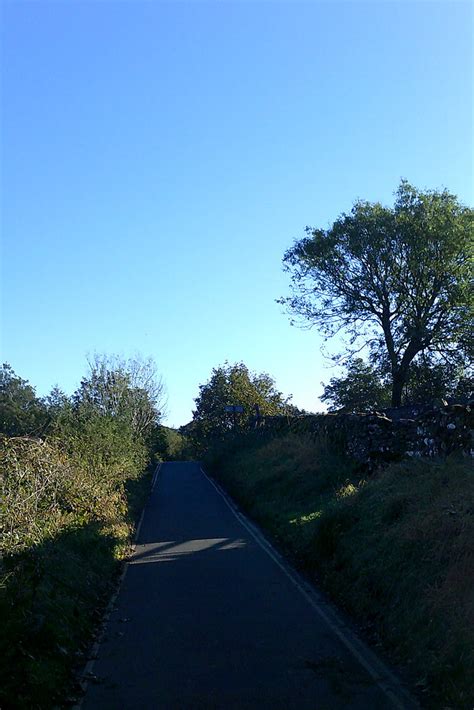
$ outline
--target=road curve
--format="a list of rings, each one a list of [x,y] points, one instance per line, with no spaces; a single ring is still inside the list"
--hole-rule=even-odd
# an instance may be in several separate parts
[[[82,706],[83,710],[293,710],[390,710],[414,707],[409,700],[386,691],[366,669],[350,650],[311,602],[277,560],[267,553],[248,527],[242,523],[196,463],[164,463],[145,511],[134,555],[130,561],[93,668],[96,681],[89,684]]]

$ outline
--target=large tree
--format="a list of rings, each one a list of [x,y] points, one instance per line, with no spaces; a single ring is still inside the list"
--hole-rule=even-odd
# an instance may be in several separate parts
[[[290,404],[291,397],[286,398],[276,389],[274,380],[266,373],[257,374],[250,371],[244,363],[226,364],[213,368],[209,381],[199,387],[199,395],[195,400],[196,408],[193,414],[192,428],[193,437],[201,443],[220,436],[231,429],[235,422],[233,415],[226,410],[227,406],[237,405],[243,407],[243,413],[238,415],[238,423],[240,428],[245,427],[251,415],[255,413],[255,405],[258,405],[261,415],[273,415],[297,412],[296,407]]]
[[[348,364],[346,373],[339,377],[332,377],[328,385],[324,385],[324,391],[320,399],[328,404],[329,411],[334,411],[342,409],[348,412],[365,412],[383,408],[388,406],[390,401],[388,388],[383,381],[378,371],[360,358],[355,358]]]
[[[39,436],[44,432],[48,419],[46,409],[41,400],[37,398],[35,390],[28,382],[17,375],[9,364],[5,363],[0,368],[0,432],[9,436]]]
[[[468,401],[474,393],[474,386],[472,369],[457,362],[443,362],[438,359],[431,358],[428,354],[423,353],[415,359],[410,367],[409,375],[405,384],[403,394],[403,404],[413,404],[428,403],[441,400]]]
[[[166,402],[166,396],[164,383],[157,373],[156,365],[151,358],[144,359],[139,356],[126,360],[115,356],[96,355],[89,363],[90,372],[81,382],[80,386],[73,396],[73,402],[76,408],[89,409],[97,414],[108,415],[124,421],[131,426],[134,433],[140,436],[146,436],[159,424]]]
[[[404,386],[409,376],[410,366],[420,352],[453,361],[473,351],[472,321],[474,313],[473,280],[473,210],[463,205],[448,191],[419,191],[403,180],[397,190],[394,208],[358,200],[349,214],[343,213],[329,229],[306,228],[306,236],[285,253],[284,265],[292,273],[292,296],[280,300],[305,324],[318,327],[328,338],[340,332],[347,335],[347,350],[351,355],[368,347],[373,361],[386,360],[390,372],[392,406],[400,406]]]

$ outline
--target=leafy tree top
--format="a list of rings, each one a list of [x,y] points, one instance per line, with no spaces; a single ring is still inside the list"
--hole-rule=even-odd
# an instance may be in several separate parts
[[[243,407],[244,412],[240,417],[240,423],[247,421],[250,416],[255,413],[255,405],[258,405],[261,415],[272,415],[293,412],[297,409],[290,404],[291,397],[286,398],[276,389],[274,380],[266,373],[257,374],[250,371],[243,362],[231,364],[227,363],[213,369],[209,381],[199,387],[199,396],[195,399],[196,408],[193,414],[193,430],[197,438],[203,440],[218,436],[231,428],[233,424],[232,416],[226,412],[226,406],[239,405]]]
[[[137,435],[146,435],[159,423],[166,401],[165,388],[162,380],[158,377],[154,360],[137,357],[127,360],[112,356],[101,355],[94,358],[89,364],[90,371],[87,377],[82,379],[80,386],[73,396],[73,402],[77,410],[93,413],[97,415],[108,415],[127,422]]]
[[[345,376],[331,378],[330,383],[324,386],[324,392],[320,399],[329,404],[329,412],[342,409],[349,412],[365,412],[388,407],[390,403],[389,389],[381,380],[380,375],[371,365],[366,363],[360,358],[356,358],[349,363]]]
[[[35,390],[28,382],[17,375],[9,364],[4,363],[0,369],[0,432],[10,436],[18,436],[29,435],[38,436],[42,433],[47,422],[47,414],[41,400],[37,398]]]
[[[392,404],[398,405],[410,364],[419,352],[425,351],[455,357],[461,348],[464,352],[472,351],[472,319],[474,312],[472,284],[474,211],[463,205],[448,191],[420,191],[403,180],[397,190],[394,208],[358,200],[349,214],[342,214],[328,230],[307,228],[305,237],[294,244],[284,255],[284,266],[292,273],[292,296],[281,300],[302,324],[318,327],[328,338],[342,331],[348,335],[348,350],[353,353],[369,345],[373,359],[384,358],[388,361],[392,380]]]

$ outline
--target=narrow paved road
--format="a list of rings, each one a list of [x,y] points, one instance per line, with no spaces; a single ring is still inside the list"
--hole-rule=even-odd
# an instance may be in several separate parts
[[[146,509],[135,553],[131,560],[94,667],[99,683],[90,683],[82,707],[86,710],[227,710],[239,709],[383,710],[413,707],[408,703],[398,702],[385,693],[343,644],[297,586],[238,519],[215,488],[195,463],[168,463],[163,467]]]

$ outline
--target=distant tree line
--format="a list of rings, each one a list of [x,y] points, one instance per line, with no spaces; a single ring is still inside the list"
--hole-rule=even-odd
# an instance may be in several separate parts
[[[284,396],[276,387],[275,381],[268,373],[254,373],[242,362],[231,364],[227,362],[214,368],[208,381],[200,386],[192,421],[180,430],[194,442],[194,450],[199,453],[212,443],[220,440],[234,430],[243,431],[250,428],[253,417],[283,414],[292,415],[298,414],[300,410],[291,403],[291,396]],[[236,412],[231,411],[232,406],[236,406],[240,409]]]
[[[160,423],[162,410],[166,403],[164,384],[158,375],[153,361],[140,358],[124,360],[114,357],[98,356],[89,362],[89,372],[72,396],[68,396],[56,386],[47,397],[38,397],[33,386],[26,380],[17,375],[8,363],[0,367],[0,441],[2,454],[0,476],[1,499],[0,504],[0,526],[9,533],[2,536],[2,553],[9,552],[29,545],[28,526],[16,526],[14,501],[28,498],[31,502],[32,527],[41,538],[41,526],[35,518],[40,490],[47,491],[48,483],[32,473],[29,483],[14,471],[21,469],[21,457],[36,440],[48,442],[43,451],[49,451],[56,462],[65,461],[64,477],[72,477],[75,471],[76,497],[81,497],[81,484],[88,482],[84,489],[84,496],[90,494],[90,483],[98,499],[115,488],[120,488],[127,479],[139,476],[155,454],[166,453],[166,442]],[[89,515],[94,507],[94,496],[83,499],[84,515]],[[10,457],[17,447],[20,452],[18,457]],[[47,495],[43,502],[48,507]]]
[[[136,449],[143,449],[148,455],[153,452],[166,454],[166,440],[161,423],[162,415],[167,403],[165,386],[151,358],[145,359],[139,356],[127,360],[113,356],[99,355],[90,360],[88,364],[89,371],[73,394],[69,397],[56,385],[46,397],[38,397],[34,388],[28,381],[17,375],[7,362],[0,369],[0,435],[11,437],[24,437],[51,438],[65,443],[72,439],[76,445],[81,435],[88,431],[88,438],[96,436],[99,450],[108,437],[112,439],[120,435],[133,442]]]

